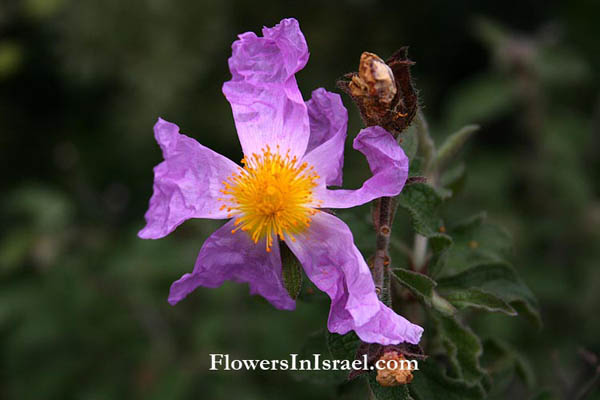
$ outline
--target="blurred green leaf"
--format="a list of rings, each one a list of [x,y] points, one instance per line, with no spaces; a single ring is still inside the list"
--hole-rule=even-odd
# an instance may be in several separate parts
[[[335,333],[327,332],[327,345],[331,354],[334,359],[343,360],[354,360],[359,346],[361,342],[356,333],[352,331],[344,335],[340,335]]]
[[[455,166],[446,170],[441,174],[440,179],[440,184],[441,186],[450,190],[455,194],[464,186],[465,179],[467,172],[464,163],[460,163]]]
[[[472,24],[473,29],[476,36],[488,47],[488,51],[492,53],[503,47],[506,44],[510,37],[509,31],[502,25],[490,19],[481,16],[473,19]]]
[[[460,151],[471,136],[481,128],[477,125],[467,125],[452,134],[442,143],[437,152],[433,161],[433,165],[438,172],[445,171],[447,165]]]
[[[429,261],[429,269],[432,276],[435,276],[435,272],[443,267],[445,250],[453,243],[451,237],[444,233],[439,232],[443,226],[442,220],[439,216],[440,208],[442,204],[442,199],[435,189],[424,183],[415,183],[406,186],[397,198],[398,205],[410,214],[415,232],[427,237],[434,253],[433,259]]]
[[[416,127],[412,124],[404,131],[402,133],[400,137],[401,138],[400,145],[404,151],[409,160],[413,160],[417,152],[418,148],[418,139],[416,131]]]
[[[561,397],[555,395],[553,391],[549,389],[541,389],[539,392],[532,396],[529,400],[559,400],[560,398]]]
[[[424,169],[424,162],[423,158],[419,156],[415,156],[411,161],[409,165],[409,177],[423,176],[425,172]]]
[[[71,220],[73,216],[73,207],[72,200],[64,193],[56,189],[40,185],[33,186],[24,186],[7,196],[4,205],[6,208],[10,209],[12,213],[30,222],[35,229],[41,232],[61,232],[64,228]]]
[[[482,369],[479,359],[482,353],[482,345],[480,340],[469,328],[465,326],[455,317],[451,316],[437,315],[435,318],[437,328],[450,360],[452,376],[465,381],[468,385],[481,385],[482,390],[485,384],[485,379],[488,379],[487,373]]]
[[[455,196],[462,191],[465,185],[467,174],[466,168],[464,163],[460,163],[450,168],[442,173],[439,179],[440,187],[444,189],[448,194],[446,197],[450,197]]]
[[[409,389],[416,399],[423,400],[480,400],[485,398],[485,393],[480,385],[470,385],[461,380],[448,377],[443,371],[441,366],[437,364],[435,360],[430,359],[419,363],[419,371],[413,372],[414,378],[409,387]]]
[[[39,18],[45,18],[50,17],[57,13],[64,4],[66,0],[26,0],[24,2],[26,11],[32,16]]]
[[[535,59],[535,67],[543,81],[548,85],[555,86],[561,88],[570,88],[587,80],[591,77],[590,67],[583,58],[569,49],[556,46],[544,46],[539,49]]]
[[[440,290],[445,289],[451,290],[462,289],[477,289],[486,291],[495,295],[511,305],[518,313],[523,315],[537,326],[541,328],[541,319],[537,305],[537,301],[531,291],[522,281],[518,276],[516,272],[509,264],[502,262],[494,262],[475,266],[456,275],[437,280]]]
[[[453,305],[460,309],[471,307],[481,309],[492,312],[501,312],[513,316],[517,315],[517,312],[508,304],[500,298],[492,294],[476,288],[471,288],[467,289],[454,290],[444,293],[444,297]]]
[[[488,338],[483,342],[484,350],[484,354],[482,358],[482,364],[487,371],[491,374],[495,382],[494,392],[499,395],[511,384],[515,374],[515,372],[529,389],[533,389],[535,385],[535,374],[528,361],[515,349],[506,342],[498,338]]]
[[[509,234],[497,225],[487,222],[487,218],[485,213],[481,213],[464,220],[447,231],[453,240],[453,244],[446,254],[444,270],[441,272],[441,276],[445,276],[463,271],[473,266],[484,262],[505,260],[509,256],[512,249],[512,240]]]
[[[2,40],[0,43],[0,79],[7,78],[11,75],[16,72],[21,64],[23,57],[23,52],[22,48],[19,44],[12,41]]]
[[[34,241],[34,234],[28,229],[15,229],[8,235],[0,239],[0,272],[5,273],[9,273],[16,269],[24,262],[30,251]]]
[[[505,77],[492,73],[485,73],[471,78],[453,91],[446,104],[446,122],[445,126],[452,128],[475,122],[481,124],[505,113],[513,106],[515,98],[511,82]]]

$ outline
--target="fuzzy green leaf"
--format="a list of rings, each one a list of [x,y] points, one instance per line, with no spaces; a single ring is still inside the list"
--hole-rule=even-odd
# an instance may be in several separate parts
[[[405,154],[409,160],[413,160],[417,152],[418,148],[418,138],[416,134],[416,129],[414,125],[410,125],[400,136],[401,139],[400,144]]]
[[[438,280],[440,289],[469,289],[473,288],[486,291],[495,295],[511,305],[518,313],[523,315],[539,327],[541,327],[541,318],[538,310],[537,301],[531,291],[522,281],[518,276],[516,272],[509,264],[502,262],[495,262],[478,265],[456,275]]]
[[[467,173],[466,168],[464,163],[460,163],[452,167],[441,173],[439,182],[441,186],[445,190],[450,193],[449,197],[455,195],[462,190],[465,184],[466,180]]]
[[[434,289],[437,283],[426,275],[416,272],[404,269],[394,269],[393,272],[394,276],[401,284],[409,289],[421,301],[429,307],[432,307],[446,315],[451,315],[455,314],[456,310],[447,300],[438,295]]]
[[[437,271],[436,277],[451,275],[461,272],[481,263],[501,261],[506,259],[510,254],[512,250],[512,240],[509,234],[497,225],[487,222],[485,213],[480,213],[461,222],[450,229],[448,233],[453,238],[453,246],[446,253],[444,269]]]
[[[433,294],[433,290],[437,284],[434,280],[423,274],[405,269],[392,269],[393,275],[400,283],[408,288],[414,294],[426,304],[431,306],[431,303]]]
[[[470,385],[462,380],[450,378],[444,373],[434,360],[429,360],[419,363],[419,371],[413,372],[414,378],[412,382],[409,386],[410,393],[417,399],[428,400],[480,400],[485,398],[485,392],[480,385]]]
[[[491,312],[501,312],[511,316],[517,315],[517,312],[510,305],[500,298],[492,294],[477,288],[471,288],[467,289],[451,290],[443,296],[453,305],[460,309],[471,307],[485,310]]]
[[[482,345],[479,339],[469,328],[465,326],[454,317],[438,315],[435,318],[437,328],[443,343],[446,348],[450,362],[452,376],[463,380],[470,385],[483,384],[482,380],[487,378],[487,373],[482,369],[479,359],[482,353]]]
[[[327,345],[333,358],[339,360],[354,360],[356,355],[357,350],[361,342],[357,335],[352,331],[344,335],[341,335],[334,333],[327,332]]]
[[[451,237],[444,233],[439,232],[443,226],[442,220],[439,216],[439,210],[442,203],[442,198],[432,187],[424,183],[417,183],[405,186],[402,192],[397,198],[398,205],[409,212],[411,217],[414,231],[428,238],[432,249],[434,253],[434,257],[430,262],[429,270],[437,270],[442,268],[446,250],[452,243]]]
[[[456,308],[449,302],[445,298],[441,297],[438,293],[434,291],[432,298],[432,305],[434,309],[435,309],[444,315],[449,316],[456,314]]]
[[[514,94],[512,86],[505,77],[490,73],[486,73],[472,78],[456,90],[448,101],[448,106],[446,112],[446,122],[444,126],[453,127],[459,127],[470,122],[482,123],[499,116],[509,110],[513,106]]]
[[[549,389],[541,389],[540,391],[530,398],[530,400],[558,400],[561,398],[557,396]]]
[[[435,236],[440,234],[439,229],[443,225],[438,213],[442,200],[432,187],[424,183],[417,183],[406,186],[398,197],[398,204],[409,212],[413,220],[413,226],[416,232],[424,236],[429,237]]]
[[[495,383],[494,387],[494,391],[499,395],[510,386],[514,379],[516,373],[529,389],[535,388],[535,374],[528,361],[516,350],[507,343],[497,338],[488,338],[483,342],[484,352],[482,359],[482,365],[491,373]]]
[[[438,171],[444,171],[447,165],[456,155],[462,148],[467,141],[473,134],[479,130],[479,125],[467,125],[450,135],[439,148],[433,161],[433,166]]]

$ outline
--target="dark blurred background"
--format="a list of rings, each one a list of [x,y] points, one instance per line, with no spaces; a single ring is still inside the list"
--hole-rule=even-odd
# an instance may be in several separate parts
[[[462,193],[444,213],[456,220],[484,209],[514,236],[513,262],[539,299],[545,326],[541,331],[522,320],[494,314],[471,320],[477,333],[498,335],[525,355],[537,377],[537,388],[548,387],[561,399],[573,384],[585,383],[600,351],[600,190],[599,1],[587,0],[565,2],[533,0],[484,2],[461,0],[424,2],[359,0],[333,2],[113,0],[1,0],[0,5],[0,157],[3,173],[0,189],[0,397],[8,399],[222,399],[301,399],[366,398],[365,388],[357,382],[339,388],[303,382],[288,372],[208,372],[210,353],[229,353],[232,358],[282,359],[300,350],[307,335],[324,327],[329,309],[326,301],[299,302],[295,313],[276,311],[261,298],[248,296],[246,285],[227,284],[218,289],[201,289],[174,308],[165,302],[171,282],[192,269],[200,244],[220,223],[213,221],[189,221],[161,241],[143,241],[137,237],[152,189],[152,167],[162,160],[151,129],[158,116],[177,123],[185,133],[234,160],[242,158],[229,106],[221,92],[221,84],[230,77],[226,62],[237,34],[273,25],[286,16],[298,18],[312,54],[307,67],[296,76],[305,99],[319,85],[334,91],[336,78],[355,69],[362,51],[372,51],[383,57],[408,44],[422,107],[438,141],[466,123],[478,123],[483,127],[464,153],[468,174]],[[356,110],[345,96],[350,118],[344,186],[355,187],[368,175],[363,158],[351,149],[351,140],[361,128]],[[338,214],[353,227],[360,250],[367,256],[374,246],[367,206]],[[399,236],[409,217],[401,214],[397,220]]]

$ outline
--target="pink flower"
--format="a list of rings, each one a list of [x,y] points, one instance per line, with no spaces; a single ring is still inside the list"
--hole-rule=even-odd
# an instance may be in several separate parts
[[[174,305],[198,287],[218,287],[226,280],[248,283],[251,294],[259,294],[279,309],[293,310],[296,304],[283,286],[279,241],[284,241],[301,263],[309,279],[332,299],[328,325],[329,331],[341,334],[354,330],[363,341],[390,344],[419,342],[422,328],[409,322],[379,301],[369,269],[353,240],[352,234],[344,222],[319,208],[346,208],[356,206],[383,196],[396,196],[402,189],[408,175],[408,159],[391,135],[381,127],[370,127],[362,130],[354,141],[354,147],[366,156],[373,175],[358,190],[330,190],[327,185],[342,185],[343,151],[347,125],[347,113],[339,95],[320,89],[314,90],[311,101],[303,102],[294,74],[304,67],[308,59],[307,45],[296,20],[287,18],[272,28],[263,28],[263,38],[250,32],[241,34],[233,46],[233,54],[229,61],[232,79],[224,84],[223,92],[231,104],[239,139],[245,156],[242,167],[203,146],[190,137],[180,134],[177,125],[159,119],[154,128],[156,139],[162,149],[164,161],[155,168],[154,191],[146,217],[147,225],[138,233],[141,238],[157,239],[167,235],[188,218],[230,219],[208,238],[200,250],[193,272],[184,275],[171,286],[169,302]]]

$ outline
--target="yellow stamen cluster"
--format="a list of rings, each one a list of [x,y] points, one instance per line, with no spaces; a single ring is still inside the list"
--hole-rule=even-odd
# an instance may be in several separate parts
[[[251,157],[246,157],[242,160],[243,168],[223,182],[224,187],[221,191],[226,197],[219,199],[224,202],[221,209],[226,209],[229,217],[236,217],[234,233],[238,230],[246,231],[255,243],[266,237],[266,249],[270,252],[275,234],[283,239],[285,233],[294,241],[294,235],[303,232],[310,224],[311,218],[317,211],[318,203],[313,200],[313,190],[319,177],[312,167],[305,162],[299,163],[296,156],[290,157],[289,152],[283,156],[279,154],[279,146],[274,153],[268,146],[259,154],[253,153]]]

